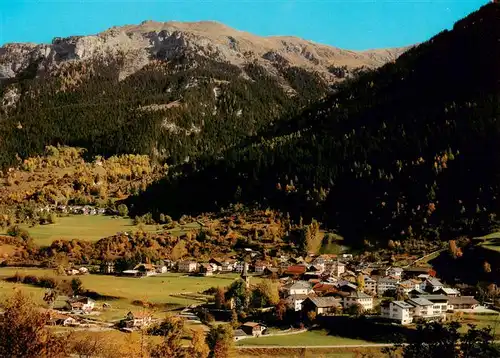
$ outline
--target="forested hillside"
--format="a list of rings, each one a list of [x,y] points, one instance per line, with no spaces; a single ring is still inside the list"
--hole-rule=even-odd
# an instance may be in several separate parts
[[[283,68],[283,72],[290,76],[299,94],[289,97],[277,81],[256,65],[247,65],[248,80],[242,76],[243,70],[235,66],[200,58],[180,58],[172,61],[151,64],[123,80],[118,82],[118,71],[108,64],[98,67],[93,73],[74,89],[61,91],[61,77],[26,80],[21,80],[18,85],[22,92],[32,94],[23,96],[14,112],[6,115],[0,124],[1,147],[1,164],[12,164],[17,153],[22,158],[43,152],[46,145],[62,143],[87,148],[89,155],[111,155],[117,153],[132,153],[151,154],[174,163],[186,161],[202,153],[212,154],[227,148],[245,137],[250,136],[289,111],[293,111],[305,104],[308,99],[315,99],[326,93],[328,87],[320,77],[299,68]],[[85,68],[80,68],[75,73],[85,72]]]
[[[216,210],[235,201],[280,207],[296,218],[318,217],[350,240],[404,238],[416,237],[449,239],[458,235],[482,232],[494,225],[499,211],[500,139],[500,82],[500,47],[499,4],[489,4],[456,23],[452,31],[445,31],[402,55],[399,59],[342,86],[338,93],[331,95],[285,124],[281,123],[256,142],[227,151],[222,160],[207,160],[185,165],[177,176],[151,187],[146,194],[131,201],[136,211],[176,212],[181,213]]]
[[[379,50],[362,52],[347,51],[290,37],[263,38],[211,22],[189,23],[167,23],[145,22],[139,25],[113,28],[97,35],[56,38],[50,45],[8,44],[0,48],[0,169],[17,164],[18,160],[41,154],[47,145],[65,145],[85,148],[88,155],[147,154],[162,163],[174,164],[192,161],[200,155],[213,156],[267,128],[276,120],[290,117],[304,107],[333,91],[332,86],[393,59],[402,49]]]

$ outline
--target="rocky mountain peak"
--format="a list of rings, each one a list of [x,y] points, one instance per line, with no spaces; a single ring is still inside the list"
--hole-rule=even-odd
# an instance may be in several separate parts
[[[256,62],[266,67],[272,67],[276,61],[284,62],[291,66],[307,68],[328,75],[328,66],[346,66],[350,68],[368,67],[372,69],[396,58],[405,49],[396,49],[365,51],[349,51],[315,43],[294,37],[281,36],[261,37],[245,32],[236,30],[223,24],[212,21],[188,22],[167,22],[145,21],[140,24],[114,27],[95,35],[85,36],[73,36],[65,38],[55,38],[51,44],[7,44],[0,48],[0,79],[13,78],[25,70],[36,61],[39,71],[49,69],[68,61],[83,61],[101,58],[123,56],[124,60],[120,77],[124,78],[156,59],[169,60],[183,54],[194,54],[240,66],[250,62]]]

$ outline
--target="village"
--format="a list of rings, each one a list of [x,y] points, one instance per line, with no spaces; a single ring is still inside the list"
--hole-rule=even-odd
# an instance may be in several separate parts
[[[436,272],[429,267],[421,266],[395,267],[375,263],[371,264],[360,262],[350,253],[335,255],[327,254],[296,258],[280,257],[277,264],[262,259],[261,253],[245,248],[240,255],[228,258],[213,258],[206,262],[198,262],[194,260],[165,260],[160,264],[140,263],[132,269],[117,272],[112,262],[103,263],[97,272],[91,273],[84,267],[67,269],[66,275],[73,276],[93,274],[131,277],[137,280],[169,272],[189,276],[213,277],[218,275],[237,274],[235,282],[240,282],[247,292],[264,280],[274,282],[279,292],[279,303],[273,305],[265,304],[238,317],[247,317],[235,326],[234,339],[239,340],[244,338],[266,336],[269,327],[277,323],[273,320],[267,323],[266,318],[283,303],[292,320],[297,323],[293,329],[305,329],[304,324],[311,326],[318,319],[338,316],[365,317],[375,322],[405,326],[428,321],[449,321],[459,313],[497,313],[485,307],[472,295],[463,294],[459,289],[447,286],[440,281]],[[238,304],[233,297],[221,305],[216,298],[185,307],[175,314],[189,321],[206,324],[208,315],[217,317],[217,321],[231,321],[231,313],[243,310],[244,304]],[[75,296],[67,299],[63,308],[54,311],[54,324],[77,327],[93,327],[87,323],[98,303],[90,297]],[[99,324],[107,329],[119,329],[126,332],[145,329],[159,321],[147,309],[128,312],[119,322]]]

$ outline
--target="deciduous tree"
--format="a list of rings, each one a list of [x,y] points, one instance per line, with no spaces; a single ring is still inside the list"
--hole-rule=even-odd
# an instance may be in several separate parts
[[[211,328],[206,338],[207,345],[210,349],[210,353],[209,357],[214,358],[229,358],[233,347],[233,337],[234,333],[230,325],[222,324]]]
[[[39,358],[39,357],[48,358],[62,357],[66,356],[66,340],[64,335],[55,335],[45,327],[48,321],[48,314],[40,312],[35,306],[32,300],[19,291],[16,291],[5,303],[5,312],[0,318],[0,357]]]

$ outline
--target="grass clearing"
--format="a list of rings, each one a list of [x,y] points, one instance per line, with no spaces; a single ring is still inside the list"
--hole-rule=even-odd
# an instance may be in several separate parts
[[[229,285],[239,276],[235,274],[219,275],[208,277],[196,277],[173,273],[168,273],[159,275],[141,278],[133,278],[102,275],[90,275],[78,276],[82,281],[84,289],[96,292],[102,296],[116,297],[116,299],[108,299],[98,300],[98,307],[102,307],[102,303],[106,302],[111,304],[112,308],[103,312],[99,318],[105,320],[114,320],[121,319],[130,310],[138,311],[143,308],[131,302],[137,300],[154,303],[159,306],[152,311],[159,316],[169,310],[177,307],[200,303],[193,296],[211,287],[224,287]],[[2,280],[17,274],[56,277],[54,270],[35,268],[21,268],[7,267],[0,269],[0,294],[10,294],[16,287],[32,294],[37,301],[41,303],[45,290],[27,285],[8,283]],[[71,276],[61,276],[60,279],[71,279]],[[252,282],[259,282],[256,277]],[[184,293],[188,297],[183,297]]]
[[[500,232],[495,232],[484,236],[476,238],[476,240],[479,240],[483,241],[480,245],[485,248],[495,251],[500,252]]]
[[[385,358],[388,356],[381,352],[381,348],[305,348],[295,348],[291,347],[285,348],[274,348],[270,349],[238,347],[237,354],[235,354],[231,357],[248,358],[264,357],[285,358],[357,358],[362,357]]]
[[[132,219],[98,215],[74,215],[65,217],[58,217],[56,224],[44,225],[40,225],[33,227],[26,225],[21,225],[22,228],[27,230],[34,240],[37,245],[44,246],[49,246],[54,240],[61,239],[70,240],[75,239],[87,241],[96,241],[102,238],[114,235],[120,232],[135,231],[139,230],[139,226],[133,225]],[[197,223],[192,223],[187,225],[178,227],[167,231],[174,235],[178,236],[184,233],[188,230],[197,229],[201,226]],[[154,225],[143,225],[142,228],[149,232],[156,232],[160,226]]]
[[[236,343],[239,346],[291,346],[289,347],[298,346],[314,346],[337,345],[359,345],[373,343],[364,340],[360,340],[328,335],[327,331],[321,330],[315,330],[297,334],[275,336],[244,339]]]
[[[462,315],[460,320],[463,325],[461,328],[462,333],[468,331],[468,324],[473,324],[478,328],[482,328],[491,327],[496,339],[500,339],[500,314],[479,314],[467,313]]]

